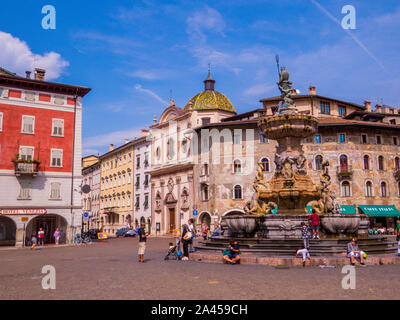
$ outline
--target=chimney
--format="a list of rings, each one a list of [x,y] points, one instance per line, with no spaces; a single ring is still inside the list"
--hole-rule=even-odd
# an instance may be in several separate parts
[[[35,68],[35,80],[43,81],[45,80],[45,76],[46,70],[38,68]]]
[[[125,144],[129,143],[130,140],[129,139],[125,139]]]
[[[158,116],[154,115],[153,120],[153,124],[157,124],[157,117]]]
[[[144,137],[149,135],[149,130],[147,129],[141,129],[141,136]]]
[[[366,109],[367,112],[372,112],[371,106],[371,102],[369,101],[364,101],[364,105]]]
[[[291,95],[296,95],[297,94],[297,90],[296,89],[292,89],[291,91]]]
[[[314,86],[309,86],[309,95],[316,95],[316,87]]]
[[[380,104],[376,104],[375,108],[375,112],[381,113],[382,111],[382,106]]]
[[[26,79],[30,79],[31,77],[31,71],[25,71],[26,75]]]
[[[109,151],[113,151],[114,149],[114,145],[112,144],[110,144]]]

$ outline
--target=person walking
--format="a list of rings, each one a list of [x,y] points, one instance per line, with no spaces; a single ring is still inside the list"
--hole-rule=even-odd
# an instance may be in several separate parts
[[[61,233],[60,232],[58,228],[56,228],[56,229],[53,236],[54,236],[56,246],[57,245],[59,245],[59,241]]]
[[[190,224],[192,225],[189,225],[189,230],[192,234],[192,237],[189,244],[189,251],[190,253],[194,252],[193,246],[194,248],[194,242],[196,234],[196,230],[195,229],[194,224]]]
[[[182,228],[182,237],[183,251],[184,251],[182,260],[185,261],[189,260],[189,247],[188,249],[191,240],[193,236],[192,232],[190,230],[190,225],[191,227],[194,223],[194,221],[193,219],[189,219],[187,224],[184,224]]]
[[[313,239],[320,239],[319,234],[319,216],[316,212],[315,209],[312,209],[312,214],[308,216],[308,219],[311,220],[312,227]]]
[[[40,228],[38,234],[39,246],[44,246],[44,233],[43,228]]]
[[[139,237],[138,250],[138,262],[143,263],[144,261],[144,256],[146,247],[146,243],[148,235],[148,234],[145,230],[145,223],[141,223],[141,227],[139,228],[137,233]]]

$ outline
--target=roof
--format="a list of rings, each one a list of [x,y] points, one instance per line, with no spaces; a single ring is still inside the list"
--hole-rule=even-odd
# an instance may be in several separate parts
[[[235,109],[230,101],[225,95],[221,93],[216,91],[206,90],[192,97],[186,105],[184,110],[221,110],[236,113]]]
[[[330,117],[322,117],[318,118],[318,126],[369,126],[377,128],[391,129],[395,129],[396,130],[400,129],[400,125],[396,125],[392,124],[379,122],[363,121],[347,119]]]
[[[92,90],[88,87],[65,84],[58,83],[38,80],[22,77],[3,68],[0,68],[0,85],[8,86],[28,90],[34,90],[48,92],[52,92],[60,94],[75,95],[82,97]]]
[[[146,141],[147,136],[143,136],[143,137],[138,138],[128,142],[104,154],[99,157],[101,160],[109,156],[114,153],[116,153],[126,148],[127,147],[133,146],[142,142]]]
[[[337,102],[343,104],[351,105],[361,109],[366,109],[365,105],[360,105],[355,103],[341,100],[333,98],[323,96],[319,95],[305,95],[295,94],[297,95],[293,95],[290,97],[294,100],[298,99],[313,98],[318,98],[324,100],[328,100]],[[261,99],[260,102],[270,102],[279,101],[282,99],[281,96],[274,96],[276,97],[264,98],[266,99]]]

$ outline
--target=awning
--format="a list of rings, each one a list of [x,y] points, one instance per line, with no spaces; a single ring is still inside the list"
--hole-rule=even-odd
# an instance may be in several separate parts
[[[341,210],[340,211],[341,214],[355,214],[357,213],[355,208],[354,205],[340,205]],[[307,206],[307,210],[310,215],[312,212],[312,206]]]
[[[394,205],[359,205],[358,207],[366,214],[372,217],[395,217],[400,216],[400,213]]]

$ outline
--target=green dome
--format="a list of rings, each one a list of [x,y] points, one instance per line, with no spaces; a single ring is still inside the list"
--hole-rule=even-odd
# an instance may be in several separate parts
[[[236,112],[232,104],[227,97],[223,94],[216,91],[204,91],[192,97],[186,105],[184,109],[187,110],[191,109],[196,110],[209,110],[214,109],[227,111],[231,112],[236,113]]]

